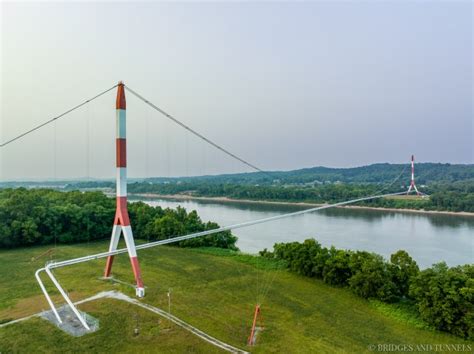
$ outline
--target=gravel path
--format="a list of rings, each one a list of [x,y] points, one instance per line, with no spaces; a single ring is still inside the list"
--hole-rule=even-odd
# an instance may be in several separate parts
[[[184,321],[176,317],[161,309],[145,303],[143,303],[120,292],[114,291],[104,291],[106,292],[101,292],[91,297],[75,302],[76,305],[104,298],[110,298],[128,302],[164,317],[181,327],[208,342],[228,352],[235,353],[248,354],[248,352],[232,346],[217,339],[204,332]],[[40,317],[43,313],[40,313],[11,321],[6,323],[0,324],[0,328],[9,325],[30,319],[34,317]]]

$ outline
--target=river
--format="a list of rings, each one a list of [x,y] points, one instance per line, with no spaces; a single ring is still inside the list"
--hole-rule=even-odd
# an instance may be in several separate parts
[[[387,258],[393,253],[401,249],[406,250],[417,262],[421,268],[426,268],[437,262],[444,261],[451,266],[474,262],[474,217],[466,216],[411,213],[375,210],[334,208],[235,230],[233,232],[239,239],[237,245],[242,252],[255,253],[265,248],[272,249],[273,243],[282,242],[302,241],[308,238],[314,238],[327,247],[333,245],[338,248],[376,252]],[[286,205],[276,205],[249,203],[236,203],[196,200],[174,200],[154,198],[141,199],[148,204],[168,208],[175,208],[180,205],[189,211],[196,210],[203,221],[214,221],[223,226],[267,217],[304,209],[309,207]]]

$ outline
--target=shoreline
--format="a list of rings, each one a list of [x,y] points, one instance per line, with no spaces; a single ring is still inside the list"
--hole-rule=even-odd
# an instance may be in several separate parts
[[[168,195],[152,193],[131,193],[128,195],[135,197],[181,200],[192,200],[211,201],[223,203],[239,203],[263,205],[278,205],[312,207],[324,206],[328,204],[323,204],[303,202],[268,201],[262,200],[240,199],[234,199],[226,197],[203,197],[181,194]],[[461,216],[474,217],[474,213],[470,212],[457,212],[416,209],[392,208],[374,207],[349,205],[347,206],[340,206],[336,208],[384,211],[407,213],[430,214],[433,215],[440,215]]]

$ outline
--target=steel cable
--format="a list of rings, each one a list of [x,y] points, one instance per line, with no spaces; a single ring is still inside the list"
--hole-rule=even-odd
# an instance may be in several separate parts
[[[236,155],[210,139],[199,133],[179,120],[149,101],[132,89],[129,86],[125,85],[126,89],[136,97],[157,111],[162,114],[167,118],[207,143],[234,159],[239,161],[252,169],[268,176],[273,179],[274,176],[242,158]]]
[[[96,99],[115,88],[117,84],[112,87],[79,104],[64,112],[57,116],[52,118],[49,120],[34,127],[29,130],[24,132],[9,140],[0,144],[1,149],[2,148],[22,138],[27,135],[63,117],[79,108],[92,101]]]

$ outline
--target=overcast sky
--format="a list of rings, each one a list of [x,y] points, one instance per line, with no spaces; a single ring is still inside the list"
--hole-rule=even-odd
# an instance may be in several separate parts
[[[264,169],[293,169],[319,165],[341,167],[364,165],[379,162],[406,162],[413,152],[419,161],[473,163],[473,4],[469,1],[340,1],[290,3],[246,2],[222,3],[109,3],[1,3],[1,111],[0,140],[4,141],[29,128],[58,114],[122,80],[150,100],[205,135]],[[115,92],[111,92],[59,122],[1,149],[1,179],[114,177]],[[186,134],[127,94],[129,164],[131,176],[191,175],[249,170]]]

